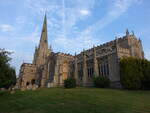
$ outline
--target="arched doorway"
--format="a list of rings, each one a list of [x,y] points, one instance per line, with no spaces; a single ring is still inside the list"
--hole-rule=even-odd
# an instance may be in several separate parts
[[[31,82],[32,85],[36,84],[35,83],[35,79],[32,79]]]
[[[31,83],[28,82],[26,82],[26,86],[27,86]]]

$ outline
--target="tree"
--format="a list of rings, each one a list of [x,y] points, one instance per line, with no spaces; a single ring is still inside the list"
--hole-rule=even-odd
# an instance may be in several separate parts
[[[147,60],[143,60],[142,64],[143,76],[142,81],[141,79],[142,84],[142,88],[145,89],[150,89],[150,62]]]
[[[14,68],[10,66],[9,61],[10,63],[11,59],[9,56],[11,53],[10,52],[3,50],[5,49],[0,49],[0,88],[8,88],[13,85],[15,85],[16,81],[16,73]]]
[[[150,89],[150,62],[148,60],[144,59],[139,59],[131,57],[129,57],[121,59],[120,64],[120,70],[121,78],[121,82],[124,88],[129,89]]]

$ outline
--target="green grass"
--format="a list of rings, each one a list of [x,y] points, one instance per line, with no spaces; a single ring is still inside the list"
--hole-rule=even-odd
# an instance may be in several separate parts
[[[18,91],[14,94],[10,94],[9,92],[0,92],[0,113],[150,113],[150,91],[135,91],[119,90],[109,89],[87,88],[77,88],[73,89],[55,88],[52,88],[48,89],[40,89],[36,91],[26,91],[24,92]]]

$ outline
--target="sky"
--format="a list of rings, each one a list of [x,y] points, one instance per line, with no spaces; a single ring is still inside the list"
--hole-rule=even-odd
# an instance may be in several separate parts
[[[99,45],[109,41],[114,40],[116,36],[119,37],[124,36],[127,28],[131,31],[129,32],[134,31],[135,35],[142,40],[142,42],[146,58],[150,60],[150,0],[0,0],[0,48],[4,48],[9,51],[13,52],[12,57],[11,65],[15,68],[18,74],[20,66],[23,62],[32,63],[34,51],[39,42],[45,13],[45,11],[47,15],[48,31],[48,36],[49,46],[51,45],[54,52],[58,52],[69,53],[74,55],[75,52],[80,53],[83,49],[87,49],[93,47],[93,45]]]

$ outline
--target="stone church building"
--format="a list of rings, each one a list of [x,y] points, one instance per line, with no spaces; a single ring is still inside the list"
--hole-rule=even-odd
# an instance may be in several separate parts
[[[21,66],[18,80],[17,84],[19,88],[27,88],[30,84],[30,86],[36,84],[36,86],[41,87],[55,87],[62,86],[65,79],[69,77],[74,77],[76,80],[78,86],[93,86],[92,79],[95,76],[105,76],[109,78],[111,82],[111,87],[115,87],[116,88],[121,87],[120,81],[119,60],[124,57],[130,57],[130,56],[143,59],[144,58],[144,54],[142,44],[140,39],[137,39],[133,32],[131,35],[127,29],[126,34],[126,35],[120,38],[116,38],[115,40],[108,42],[99,46],[97,46],[87,50],[83,50],[81,53],[73,55],[58,52],[58,53],[53,52],[51,48],[49,48],[48,44],[47,23],[46,15],[45,15],[43,27],[40,40],[39,46],[35,49],[34,58],[32,64],[28,63],[23,63]]]

